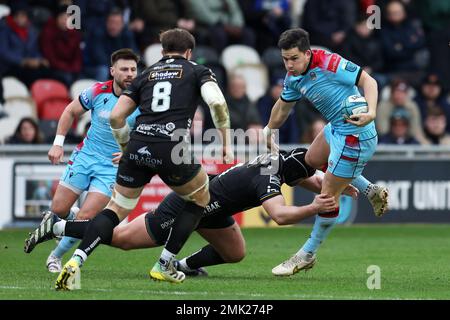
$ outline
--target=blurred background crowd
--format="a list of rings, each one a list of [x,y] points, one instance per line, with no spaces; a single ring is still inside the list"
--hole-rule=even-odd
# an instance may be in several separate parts
[[[450,0],[444,0],[163,0],[18,0],[0,2],[0,143],[27,144],[48,143],[53,141],[57,122],[65,106],[84,89],[96,81],[109,80],[110,53],[121,48],[132,48],[141,55],[140,71],[159,60],[161,48],[158,42],[159,31],[174,27],[184,28],[193,33],[197,41],[193,61],[206,65],[214,71],[227,99],[233,129],[261,129],[268,121],[273,104],[281,93],[285,72],[279,50],[276,46],[279,35],[290,27],[303,27],[310,33],[311,43],[314,48],[336,52],[361,66],[378,81],[380,94],[376,121],[380,143],[393,144],[450,145]],[[307,100],[300,100],[280,132],[280,144],[310,143],[326,123]],[[191,133],[195,138],[213,126],[206,106],[200,105],[195,116],[195,125]],[[68,5],[78,5],[81,11],[81,30],[67,29],[67,9]],[[78,143],[89,127],[89,116],[76,123],[66,142]],[[375,11],[366,11],[373,5],[378,5],[380,16],[371,16]],[[380,29],[368,28],[379,19]]]

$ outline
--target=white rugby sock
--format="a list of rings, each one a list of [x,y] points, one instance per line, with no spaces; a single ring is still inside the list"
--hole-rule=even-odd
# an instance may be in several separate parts
[[[52,231],[55,236],[64,236],[64,232],[66,224],[66,220],[61,220],[57,222],[53,225]]]

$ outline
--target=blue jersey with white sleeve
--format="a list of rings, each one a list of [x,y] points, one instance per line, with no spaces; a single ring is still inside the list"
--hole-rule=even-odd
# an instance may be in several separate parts
[[[286,102],[291,102],[296,101],[304,97],[309,100],[322,115],[328,120],[335,131],[341,134],[357,134],[370,129],[375,131],[375,126],[373,121],[363,127],[359,127],[344,121],[344,118],[341,111],[341,105],[344,100],[350,96],[359,94],[357,86],[362,70],[359,66],[341,57],[340,55],[322,50],[312,50],[312,56],[309,64],[305,72],[297,76],[289,72],[286,76],[282,93],[280,98]]]

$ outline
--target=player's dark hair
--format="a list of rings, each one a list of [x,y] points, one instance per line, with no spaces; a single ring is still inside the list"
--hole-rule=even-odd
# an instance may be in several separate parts
[[[117,61],[121,59],[126,60],[134,60],[137,64],[139,61],[139,56],[135,53],[134,53],[132,49],[126,48],[122,48],[112,53],[111,58],[111,66],[115,64]]]
[[[284,182],[290,186],[294,186],[296,182],[300,179],[305,179],[310,177],[314,174],[316,170],[307,164],[305,160],[307,149],[303,148],[297,148],[290,151],[280,151],[280,172]]]
[[[298,48],[300,52],[305,52],[311,49],[310,47],[309,34],[306,30],[299,28],[293,28],[295,29],[290,29],[283,32],[280,37],[278,42],[278,46],[280,49],[287,50],[294,48]]]
[[[167,53],[168,52],[183,53],[189,49],[193,50],[195,47],[195,39],[191,33],[186,30],[179,28],[175,28],[162,32],[160,35],[160,41],[162,45],[163,51]]]

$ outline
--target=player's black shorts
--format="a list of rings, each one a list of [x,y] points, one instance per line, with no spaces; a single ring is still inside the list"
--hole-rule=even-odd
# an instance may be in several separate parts
[[[159,245],[164,245],[168,238],[170,231],[172,225],[175,219],[176,214],[163,214],[157,211],[158,209],[155,211],[151,211],[147,213],[145,217],[146,229],[150,237]],[[219,229],[226,228],[234,224],[235,222],[234,218],[231,216],[220,214],[207,217],[201,219],[197,228],[198,229],[204,228],[207,229]]]
[[[130,140],[120,162],[116,178],[116,182],[120,185],[125,187],[134,188],[142,187],[150,181],[153,176],[157,174],[168,186],[180,186],[188,182],[197,175],[201,168],[201,166],[190,151],[177,153],[176,151],[181,150],[179,142],[174,142],[170,141],[164,142],[155,142],[149,143],[136,140]],[[181,156],[185,157],[184,161],[181,161]],[[174,149],[174,155],[171,154]]]

